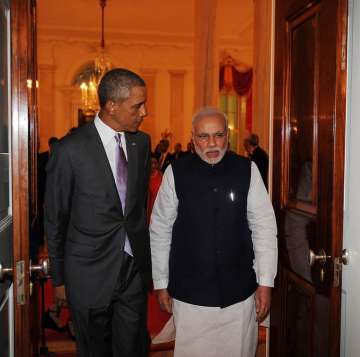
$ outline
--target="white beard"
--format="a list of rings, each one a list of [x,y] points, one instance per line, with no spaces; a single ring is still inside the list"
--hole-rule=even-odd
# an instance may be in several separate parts
[[[194,147],[196,152],[202,160],[208,163],[209,164],[214,165],[220,162],[224,156],[227,150],[226,148],[221,149],[221,148],[216,147],[211,149],[206,149],[203,151],[202,152],[198,146],[197,146],[195,142],[194,143]],[[219,152],[219,156],[215,158],[207,158],[206,153],[215,151]]]

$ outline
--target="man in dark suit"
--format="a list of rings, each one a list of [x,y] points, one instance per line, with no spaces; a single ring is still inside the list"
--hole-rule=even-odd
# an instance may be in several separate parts
[[[259,137],[255,134],[250,134],[244,141],[244,147],[248,154],[250,159],[257,165],[266,188],[268,190],[268,175],[269,159],[268,155],[259,145]]]
[[[46,167],[52,147],[59,139],[55,137],[51,137],[48,141],[49,150],[44,152],[38,153],[37,157],[38,171],[38,176],[37,174],[38,180],[38,199],[39,221],[39,239],[41,244],[43,244],[44,234],[44,211],[43,209],[45,193],[46,177]]]
[[[146,89],[144,80],[133,72],[123,69],[112,69],[102,79],[98,88],[100,111],[93,122],[79,128],[59,141],[50,157],[47,169],[47,187],[45,203],[45,225],[53,281],[58,301],[66,299],[71,311],[79,355],[83,357],[117,356],[130,357],[146,356],[149,341],[146,326],[146,309],[147,293],[151,280],[151,267],[148,230],[146,220],[145,202],[147,195],[150,170],[150,141],[148,135],[137,130],[146,114]]]
[[[172,155],[174,159],[174,161],[184,156],[185,152],[183,150],[182,152],[182,147],[181,143],[176,143],[174,147],[174,151]]]

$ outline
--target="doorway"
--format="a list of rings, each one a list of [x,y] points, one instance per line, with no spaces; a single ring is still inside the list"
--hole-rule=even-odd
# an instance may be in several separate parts
[[[278,0],[276,4],[275,45],[274,121],[273,138],[274,151],[273,170],[279,174],[273,177],[273,201],[278,223],[279,239],[279,270],[271,317],[271,356],[338,356],[340,352],[341,284],[341,271],[345,262],[342,258],[342,239],[343,217],[346,79],[347,21],[347,1],[289,1],[285,2]]]
[[[30,299],[30,224],[36,220],[36,207],[34,198],[36,194],[35,185],[32,179],[36,170],[33,158],[35,154],[36,138],[36,62],[35,1],[9,0],[0,0],[1,18],[1,52],[0,87],[1,113],[0,126],[1,144],[0,221],[0,249],[1,277],[0,286],[1,352],[7,356],[31,356],[31,329],[30,314],[32,310]]]

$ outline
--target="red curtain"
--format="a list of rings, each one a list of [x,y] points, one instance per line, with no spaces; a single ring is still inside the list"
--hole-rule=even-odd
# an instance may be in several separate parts
[[[236,93],[240,96],[247,96],[246,115],[246,128],[250,133],[252,130],[252,93],[251,93],[253,74],[252,68],[245,72],[240,72],[233,66],[229,64],[220,67],[219,82],[220,92],[224,87],[227,89],[234,89]]]
[[[248,94],[251,88],[252,84],[253,70],[251,69],[246,72],[241,72],[237,70],[234,66],[230,65],[225,65],[220,68],[220,76],[219,81],[220,91],[224,87],[232,86],[236,92],[240,96],[244,96]]]

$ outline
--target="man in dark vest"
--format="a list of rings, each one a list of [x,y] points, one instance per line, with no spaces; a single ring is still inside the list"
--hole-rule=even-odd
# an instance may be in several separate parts
[[[257,167],[248,159],[227,151],[229,133],[226,116],[216,108],[203,108],[193,118],[192,134],[196,155],[190,155],[173,163],[166,170],[152,213],[150,230],[154,286],[161,308],[174,314],[176,332],[175,357],[210,357],[229,356],[246,357],[255,356],[257,341],[257,322],[261,322],[267,315],[270,307],[271,292],[277,268],[277,231],[273,208]]]

